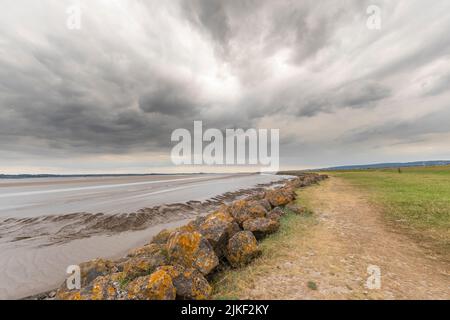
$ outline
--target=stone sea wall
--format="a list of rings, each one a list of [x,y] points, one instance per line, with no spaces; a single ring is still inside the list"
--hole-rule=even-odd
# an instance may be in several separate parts
[[[68,290],[65,282],[56,292],[56,299],[69,300],[155,300],[188,299],[192,300],[209,299],[213,291],[208,281],[212,274],[227,266],[238,268],[246,265],[261,254],[258,243],[264,237],[277,231],[286,208],[295,213],[302,214],[304,209],[295,204],[296,189],[308,186],[327,178],[323,175],[305,173],[287,182],[282,186],[234,202],[230,205],[224,205],[218,210],[208,215],[197,218],[186,225],[173,230],[163,230],[158,234],[145,246],[130,251],[126,257],[116,261],[98,259],[80,264],[81,274],[81,290]]]

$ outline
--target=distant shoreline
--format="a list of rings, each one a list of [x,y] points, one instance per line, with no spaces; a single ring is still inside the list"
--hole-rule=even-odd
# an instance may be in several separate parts
[[[69,174],[65,175],[53,174],[15,174],[11,175],[7,174],[0,174],[0,179],[20,179],[41,178],[72,178],[95,177],[129,177],[152,176],[159,176],[163,175],[167,176],[184,175],[192,175],[205,174],[203,173],[150,173],[146,174]]]

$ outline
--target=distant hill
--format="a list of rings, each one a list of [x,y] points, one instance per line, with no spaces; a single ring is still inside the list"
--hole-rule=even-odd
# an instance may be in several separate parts
[[[450,160],[441,160],[437,161],[419,161],[415,162],[397,163],[380,163],[376,164],[356,165],[339,166],[319,169],[320,170],[343,170],[372,169],[389,168],[408,167],[431,166],[439,166],[450,165]]]

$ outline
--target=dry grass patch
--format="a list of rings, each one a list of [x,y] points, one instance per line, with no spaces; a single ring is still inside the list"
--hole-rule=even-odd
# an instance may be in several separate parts
[[[309,200],[308,195],[315,186],[305,189],[301,189],[297,192],[299,196],[297,202],[307,208],[307,213],[302,215],[296,215],[291,212],[287,212],[282,218],[280,228],[278,232],[265,238],[260,244],[262,255],[246,267],[237,269],[227,268],[215,275],[212,282],[214,299],[244,299],[241,295],[245,288],[255,288],[257,279],[259,279],[274,272],[274,270],[280,269],[279,265],[279,261],[285,261],[291,258],[295,258],[298,247],[306,243],[311,227],[318,223],[309,205]]]

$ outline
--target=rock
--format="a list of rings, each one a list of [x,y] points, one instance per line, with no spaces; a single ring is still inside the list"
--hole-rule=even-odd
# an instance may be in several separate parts
[[[219,211],[205,217],[205,218],[198,228],[198,230],[210,243],[216,253],[219,257],[223,255],[227,242],[229,238],[230,234],[234,234],[233,232],[235,227],[233,218],[227,213]]]
[[[154,236],[151,242],[151,243],[156,244],[166,244],[168,240],[168,239],[173,231],[172,231],[165,229],[161,231],[156,235]]]
[[[231,225],[231,226],[227,231],[228,235],[228,239],[232,239],[230,238],[234,236],[234,235],[242,230],[239,225],[235,222],[234,221]]]
[[[246,220],[259,217],[264,217],[267,212],[263,205],[261,205],[258,201],[254,201],[238,200],[233,203],[230,208],[232,217],[234,218],[236,222],[240,225]]]
[[[303,179],[301,178],[297,178],[295,179],[294,179],[288,182],[286,185],[295,189],[299,188],[304,187]]]
[[[195,268],[205,275],[210,273],[218,264],[219,262],[218,258],[209,242],[201,233],[194,231],[195,232],[183,231],[178,231],[170,236],[167,246],[169,258],[172,263],[179,264],[188,268]]]
[[[176,290],[173,284],[171,276],[166,271],[162,270],[158,270],[148,276],[140,277],[134,280],[128,284],[127,289],[128,293],[127,298],[131,300],[174,300],[176,297]]]
[[[175,285],[177,298],[191,300],[205,300],[210,298],[212,292],[212,288],[202,274],[202,273],[195,269],[191,268],[185,268],[179,264],[174,266],[164,266],[159,268],[160,270],[164,270],[171,276],[174,287]]]
[[[287,204],[293,200],[287,193],[280,189],[274,189],[276,190],[271,190],[267,192],[266,193],[266,198],[270,203],[273,207],[283,206]]]
[[[138,277],[148,275],[155,271],[159,267],[168,264],[168,255],[161,250],[159,250],[152,254],[148,253],[148,254],[140,256],[136,256],[129,259],[122,263],[120,267],[123,271],[124,278],[128,280],[132,280]]]
[[[200,216],[195,219],[196,220],[191,221],[186,225],[179,228],[178,230],[187,231],[198,231],[201,225],[203,224],[206,219],[206,217],[202,216]]]
[[[271,219],[265,218],[255,218],[257,219],[252,219],[246,220],[243,224],[244,231],[245,230],[250,231],[254,234],[257,239],[260,239],[269,234],[276,232],[279,228],[280,225],[279,222]]]
[[[258,201],[266,210],[268,213],[271,209],[272,211],[272,207],[270,203],[267,199],[262,199]]]
[[[287,197],[292,201],[296,199],[296,191],[295,193],[296,188],[291,187],[287,186],[289,187],[285,187],[281,188],[281,190],[286,196]]]
[[[136,257],[149,256],[158,254],[162,254],[163,253],[165,249],[165,245],[153,243],[151,243],[142,247],[131,250],[128,254],[127,257]]]
[[[91,300],[122,300],[126,298],[126,293],[121,287],[123,277],[122,273],[116,273],[108,276],[99,277],[93,282],[91,290]]]
[[[227,247],[227,259],[233,267],[238,267],[246,265],[262,253],[258,247],[257,241],[255,237],[252,232],[248,231],[241,231],[233,236],[229,241]]]
[[[278,207],[277,207],[272,210],[266,215],[266,218],[279,222],[279,221],[284,214],[285,214],[282,208]]]
[[[80,264],[81,278],[81,287],[85,286],[91,282],[99,276],[102,276],[110,273],[115,264],[112,261],[103,259],[97,259],[86,262]]]
[[[114,263],[112,261],[103,259],[97,259],[86,262],[79,264],[80,270],[81,289],[86,287],[99,276],[103,276],[108,274],[112,272],[114,267]],[[66,300],[67,298],[73,294],[77,294],[78,290],[68,290],[66,280],[57,291],[56,295],[56,299]]]
[[[62,300],[122,300],[126,298],[126,293],[121,287],[122,276],[123,277],[122,273],[115,273],[111,275],[101,276],[97,277],[95,280],[86,287],[79,290],[72,291],[63,293],[58,292],[55,299]]]
[[[306,208],[294,202],[292,202],[284,207],[295,214],[299,215],[304,214],[307,212]]]
[[[263,217],[264,217],[268,210],[265,208],[265,204],[266,205],[264,201],[258,200],[260,201],[252,201],[248,202],[248,211],[250,215],[250,218]]]

